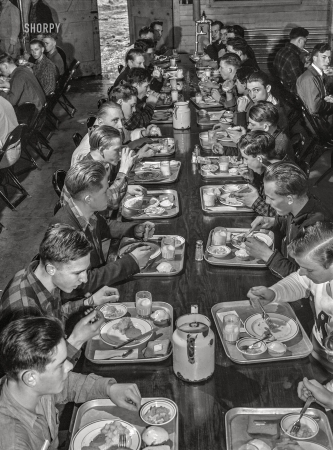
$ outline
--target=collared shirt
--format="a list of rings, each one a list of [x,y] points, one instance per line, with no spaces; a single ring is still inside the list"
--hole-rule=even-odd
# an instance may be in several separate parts
[[[99,244],[98,238],[96,233],[97,219],[94,213],[88,221],[83,215],[79,208],[75,203],[71,196],[68,201],[68,205],[78,221],[83,232],[86,232],[87,227],[91,234],[93,241],[94,246],[100,260],[100,264],[105,264],[104,256],[101,248]]]
[[[295,45],[291,43],[287,43],[286,46],[279,50],[275,57],[274,62],[274,67],[276,70],[278,76],[285,87],[287,89],[292,92],[296,92],[296,83],[297,79],[304,71],[304,65],[302,61],[301,56],[302,50]]]
[[[15,313],[32,314],[36,311],[46,316],[56,317],[64,323],[70,315],[82,309],[84,305],[84,299],[74,301],[70,301],[62,305],[59,288],[55,288],[54,292],[51,294],[36,276],[34,272],[37,268],[39,261],[34,261],[25,268],[16,273],[13,278],[6,287],[1,298],[0,305],[0,317],[4,318],[7,316],[15,315]],[[67,342],[68,355],[68,359],[75,363],[77,362],[80,352]]]
[[[84,375],[70,372],[65,382],[62,392],[56,395],[45,395],[41,397],[36,409],[36,413],[31,412],[25,408],[12,396],[8,386],[7,377],[2,377],[0,387],[1,391],[0,396],[0,427],[7,432],[0,432],[0,448],[8,450],[40,450],[47,439],[50,443],[49,450],[57,450],[59,445],[58,436],[59,422],[56,404],[64,404],[69,402],[82,403],[91,400],[108,397],[108,386],[117,382],[112,378],[103,378],[94,374]]]
[[[36,60],[33,68],[33,72],[36,77],[41,85],[46,95],[48,95],[55,91],[57,75],[57,69],[55,65],[43,54],[41,60]]]
[[[312,63],[311,65],[321,77],[323,77],[323,73],[321,69],[319,69],[316,65]]]

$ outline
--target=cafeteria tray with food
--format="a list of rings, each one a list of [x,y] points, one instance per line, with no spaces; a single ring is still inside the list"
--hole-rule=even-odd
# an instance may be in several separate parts
[[[195,106],[196,107],[200,109],[220,109],[222,105],[211,97],[209,96],[208,96],[200,102],[198,103],[197,104],[195,96],[190,98],[191,101]]]
[[[184,266],[185,246],[185,240],[183,237],[174,235],[155,235],[146,242],[139,241],[135,239],[125,237],[121,240],[117,255],[120,259],[124,254],[129,253],[139,246],[148,245],[151,247],[151,255],[147,265],[141,269],[140,273],[135,274],[133,277],[149,277],[176,276],[181,272]],[[164,258],[161,249],[162,237],[171,237],[175,238],[175,254],[174,259],[170,260]]]
[[[173,308],[169,303],[153,301],[152,306],[152,314],[148,320],[138,318],[134,302],[126,302],[122,304],[114,303],[110,303],[100,308],[108,322],[101,329],[100,334],[88,341],[85,352],[85,357],[91,362],[95,364],[111,364],[150,363],[160,362],[168,358],[172,352],[171,338],[173,333]],[[113,326],[120,327],[119,323],[123,318],[128,322],[127,317],[131,319],[132,323],[125,323],[122,325],[136,328],[145,333],[155,329],[149,337],[150,338],[136,341],[128,347],[125,346],[118,350],[113,349],[112,345],[117,344],[123,338],[118,329],[114,331]]]
[[[144,196],[136,196],[134,197],[127,194],[126,195],[122,203],[121,213],[124,218],[131,220],[136,220],[138,219],[143,220],[171,218],[177,216],[179,212],[179,202],[177,190],[167,189],[161,189],[159,190],[148,190]]]
[[[233,113],[229,111],[225,110],[217,111],[207,111],[204,109],[200,109],[202,110],[196,111],[197,119],[197,124],[200,126],[210,126],[218,124],[227,128],[232,125],[233,117]]]
[[[203,211],[208,214],[239,214],[250,213],[254,214],[254,211],[250,208],[246,207],[241,201],[237,200],[237,198],[232,196],[232,191],[227,189],[234,189],[234,192],[242,189],[240,188],[244,186],[244,190],[247,189],[247,184],[237,183],[229,183],[231,184],[201,186],[200,188],[201,206]]]
[[[155,110],[151,121],[152,124],[171,124],[173,120],[173,110],[171,109],[163,109],[165,110],[158,109],[160,110]]]
[[[325,413],[319,409],[311,408],[307,409],[304,417],[308,423],[311,430],[315,430],[313,437],[309,438],[292,438],[284,431],[282,419],[285,417],[294,415],[296,421],[299,416],[300,408],[258,408],[239,407],[230,409],[225,415],[226,439],[226,446],[227,450],[243,450],[251,448],[266,450],[329,450],[333,449],[333,436],[329,421]]]
[[[307,357],[313,350],[312,344],[290,305],[287,303],[266,305],[265,310],[273,323],[272,334],[274,338],[271,337],[264,341],[265,345],[257,344],[249,352],[248,348],[252,343],[261,338],[268,329],[261,312],[259,308],[254,308],[251,304],[249,300],[242,300],[215,304],[211,309],[212,315],[225,352],[228,358],[234,362],[240,364],[249,364],[298,359]],[[222,329],[223,317],[227,314],[234,314],[239,316],[241,323],[239,339],[236,344],[227,342],[224,338]],[[276,325],[276,332],[274,329]]]
[[[158,137],[160,138],[151,138],[151,142],[148,142],[150,148],[152,148],[155,152],[154,156],[151,158],[160,157],[167,157],[173,155],[175,152],[175,143],[173,138],[164,138]],[[151,159],[149,158],[144,158],[147,159]]]
[[[172,107],[172,100],[170,95],[166,93],[160,93],[159,96],[157,103],[156,103],[154,108],[157,109],[163,109]]]
[[[211,181],[217,179],[225,179],[229,180],[238,181],[243,180],[243,176],[239,174],[238,167],[243,161],[239,161],[232,160],[229,164],[228,171],[221,171],[219,165],[219,160],[220,156],[210,156],[208,157],[199,157],[198,161],[200,165],[200,171],[201,175],[204,180]]]
[[[166,161],[154,161],[138,163],[135,167],[134,172],[129,173],[129,184],[167,184],[174,183],[178,178],[180,172],[181,166],[181,161],[171,161],[169,160],[167,161],[170,165],[170,175],[166,175],[166,172],[162,173],[161,164],[163,165]]]
[[[141,450],[142,446],[151,448],[150,445],[157,446],[166,450],[179,450],[179,413],[177,404],[168,398],[152,398],[141,398],[141,407],[139,411],[131,411],[117,406],[109,399],[97,399],[89,401],[83,404],[78,408],[74,421],[71,436],[70,450],[82,450],[85,448],[96,448],[107,443],[113,448],[118,448],[119,438],[119,434],[126,434],[126,449],[131,450]],[[89,447],[93,440],[96,446]],[[101,432],[103,428],[104,433]]]
[[[259,268],[266,268],[264,261],[252,257],[247,254],[245,249],[245,245],[242,241],[243,236],[251,229],[249,228],[232,228],[228,227],[226,235],[226,245],[216,245],[218,238],[213,236],[215,229],[211,230],[208,237],[204,258],[209,264],[219,266]],[[262,230],[260,231],[256,231],[251,234],[261,241],[267,244],[270,248],[274,249],[274,234],[270,231]]]

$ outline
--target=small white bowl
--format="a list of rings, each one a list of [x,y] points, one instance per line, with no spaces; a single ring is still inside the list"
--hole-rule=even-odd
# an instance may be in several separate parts
[[[108,321],[114,320],[122,317],[126,315],[127,313],[127,308],[124,304],[116,303],[106,303],[108,304],[104,304],[100,309],[100,310],[103,314],[105,319]],[[111,306],[112,306],[117,309],[117,315],[115,316],[110,316],[107,311],[110,307]]]
[[[249,346],[258,341],[258,339],[245,337],[245,338],[240,339],[236,342],[236,346],[240,353],[247,359],[252,360],[256,359],[267,351],[267,347],[265,343],[264,342],[260,342],[255,345],[257,345],[256,349],[257,353],[252,353],[245,351],[247,350],[242,349],[242,347],[247,346]]]
[[[168,399],[157,399],[149,401],[142,406],[139,413],[140,417],[143,421],[149,425],[159,426],[163,426],[171,422],[175,417],[177,412],[177,408],[176,404],[172,401]],[[159,423],[152,422],[144,416],[150,411],[150,409],[154,407],[163,407],[169,410],[170,417],[167,421]]]
[[[224,245],[209,245],[211,246],[207,247],[207,251],[209,254],[211,256],[218,259],[222,259],[229,255],[231,253],[231,249],[228,247]],[[216,253],[220,251],[222,251],[222,253]]]
[[[272,356],[281,356],[286,353],[287,349],[286,345],[281,342],[277,341],[275,341],[273,342],[267,343],[267,345],[268,353]]]
[[[311,430],[313,433],[311,436],[307,437],[300,437],[291,435],[288,430],[290,430],[293,424],[297,421],[299,417],[299,413],[297,414],[289,414],[285,416],[281,419],[280,426],[284,433],[293,439],[298,440],[306,440],[311,439],[315,436],[316,436],[319,431],[319,426],[317,422],[309,416],[305,415],[301,418],[301,425],[304,424],[308,426]]]
[[[263,242],[270,247],[273,245],[273,241],[271,237],[267,234],[263,233],[254,233],[254,235],[255,237]]]

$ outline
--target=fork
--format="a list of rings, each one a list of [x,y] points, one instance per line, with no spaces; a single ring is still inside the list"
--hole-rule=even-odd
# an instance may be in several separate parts
[[[313,396],[309,396],[306,401],[305,404],[300,413],[300,415],[298,419],[293,425],[290,430],[289,434],[296,436],[300,429],[301,425],[300,421],[302,417],[312,402],[316,400],[315,399]]]
[[[262,315],[263,318],[269,327],[269,328],[274,329],[275,327],[275,325],[267,313],[264,309],[259,299],[258,298],[258,303],[261,309],[263,314]]]
[[[120,434],[119,437],[119,448],[126,448],[126,435],[124,434]]]

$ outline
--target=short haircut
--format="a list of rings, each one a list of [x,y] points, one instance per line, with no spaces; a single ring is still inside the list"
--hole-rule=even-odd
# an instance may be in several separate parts
[[[147,81],[151,81],[151,75],[149,71],[147,69],[143,68],[131,68],[128,74],[127,80],[131,85],[135,83],[136,84],[142,84]]]
[[[250,75],[247,81],[247,83],[256,82],[260,82],[265,88],[266,86],[271,84],[270,81],[269,77],[265,72],[261,71],[255,71],[257,72],[252,72],[254,73]]]
[[[153,39],[139,39],[135,41],[134,46],[135,49],[140,49],[144,52],[147,52],[148,49],[153,48],[154,50],[155,46]]]
[[[281,162],[270,165],[267,169],[264,176],[264,182],[275,182],[276,186],[275,193],[282,196],[294,195],[298,197],[304,197],[308,192],[309,186],[308,177],[296,164],[283,162]]]
[[[238,36],[242,38],[244,38],[245,34],[245,32],[244,28],[239,25],[232,25],[234,26],[229,26],[227,30],[228,30],[229,33],[234,33],[236,38],[237,35]]]
[[[96,118],[105,118],[107,115],[110,109],[115,109],[119,111],[121,111],[121,109],[120,105],[114,102],[108,101],[106,102],[104,102],[100,107],[97,113],[96,114]]]
[[[248,79],[251,74],[257,71],[258,70],[251,66],[241,66],[241,67],[237,69],[236,76],[236,80],[237,78],[239,82],[245,85]]]
[[[274,137],[270,134],[264,131],[259,130],[249,131],[246,135],[241,136],[238,145],[239,150],[241,150],[247,155],[254,157],[260,155],[264,156],[267,160],[278,159],[282,158],[278,158],[275,149],[275,141]]]
[[[288,246],[288,252],[293,258],[306,255],[320,264],[323,268],[328,269],[333,263],[333,222],[318,222],[314,225],[309,226],[298,233],[296,237]]]
[[[39,248],[39,253],[40,259],[43,264],[50,263],[67,263],[70,261],[75,261],[88,255],[92,249],[92,246],[83,232],[75,230],[73,227],[63,224],[56,224],[48,227]]]
[[[144,38],[148,33],[152,33],[153,31],[151,27],[149,26],[146,26],[142,27],[139,31],[139,36],[140,38]]]
[[[134,61],[137,56],[144,56],[144,51],[139,48],[132,48],[126,53],[125,60],[126,64],[127,64],[129,60]]]
[[[311,53],[310,60],[311,58],[311,62],[313,62],[313,57],[318,55],[318,53],[323,53],[327,51],[331,51],[331,48],[329,44],[327,43],[319,43],[315,45]]]
[[[242,54],[246,55],[249,57],[250,57],[247,43],[243,38],[239,37],[234,37],[236,38],[229,38],[227,41],[226,45],[232,46],[234,50],[237,50],[242,52]]]
[[[44,34],[43,38],[50,38],[56,41],[58,40],[58,35],[55,33],[47,33],[49,34]]]
[[[0,64],[8,63],[9,64],[15,64],[15,61],[12,56],[7,53],[2,53],[4,54],[0,54]]]
[[[309,34],[309,31],[306,29],[302,27],[296,27],[292,29],[291,30],[289,36],[291,41],[300,37],[307,38]]]
[[[237,54],[228,52],[230,53],[226,53],[218,60],[219,66],[222,61],[229,65],[230,65],[237,69],[241,66],[241,60],[239,56]]]
[[[160,21],[156,20],[158,21],[153,21],[150,25],[150,27],[153,31],[155,26],[156,25],[163,26],[163,21]]]
[[[221,21],[217,20],[212,22],[211,23],[211,27],[215,26],[219,26],[219,30],[224,29],[224,25]]]
[[[65,185],[69,193],[73,199],[81,199],[83,192],[96,192],[102,188],[102,183],[103,179],[107,176],[107,172],[104,164],[100,161],[83,160],[70,167],[66,175],[65,181]]]
[[[58,319],[46,317],[26,317],[11,322],[0,332],[0,354],[1,364],[6,375],[10,378],[18,381],[20,372],[30,370],[35,370],[41,373],[45,372],[47,365],[51,362],[57,346],[65,336],[61,323]]]
[[[259,123],[267,121],[273,126],[277,126],[279,119],[279,113],[277,107],[270,102],[264,101],[259,101],[251,107],[249,111],[249,117],[254,121]]]
[[[37,46],[38,44],[40,48],[45,48],[45,46],[43,42],[41,40],[37,39],[32,39],[30,42],[30,46],[33,45],[37,44]]]
[[[126,102],[130,100],[133,96],[136,97],[138,96],[138,92],[136,88],[130,84],[128,83],[124,83],[126,84],[121,84],[112,89],[112,90],[109,95],[109,100],[116,103],[120,98]]]
[[[109,146],[115,145],[115,140],[119,140],[122,141],[122,137],[120,131],[110,126],[106,125],[101,125],[92,131],[89,137],[90,151],[99,150],[102,155],[105,150],[111,147]]]

